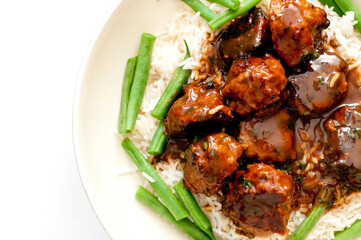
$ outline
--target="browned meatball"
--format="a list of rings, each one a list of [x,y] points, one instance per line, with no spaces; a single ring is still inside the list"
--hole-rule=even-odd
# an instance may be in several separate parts
[[[226,195],[226,199],[224,203],[224,208],[225,214],[232,218],[239,227],[249,236],[265,236],[274,233],[286,234],[287,230],[286,226],[290,213],[294,206],[295,189],[291,176],[279,170],[274,169],[273,167],[262,163],[247,165],[247,171],[240,171],[236,173],[235,180],[229,184],[229,189]]]
[[[349,189],[353,188],[357,190],[361,189],[361,158],[360,160],[361,152],[361,104],[353,104],[355,105],[344,106],[337,109],[324,123],[328,136],[325,152],[325,157],[324,161],[327,166],[327,171],[331,173],[330,175],[337,179],[337,182],[345,182]]]
[[[218,90],[213,88],[208,88],[201,86],[188,85],[184,87],[185,95],[179,98],[171,107],[164,121],[165,133],[168,136],[185,136],[190,131],[194,130],[197,128],[205,129],[213,124],[228,122],[232,119],[232,114],[230,108],[224,105],[224,99]]]
[[[330,159],[337,165],[341,168],[348,167],[354,167],[361,170],[361,125],[361,105],[357,104],[356,105],[344,106],[335,111],[327,120],[325,123],[325,127],[329,132],[329,137],[328,141],[329,149],[326,151],[331,155]]]
[[[241,115],[245,115],[253,112],[262,110],[283,100],[282,97],[282,93],[285,88],[287,83],[287,79],[285,75],[285,71],[280,62],[272,56],[267,53],[263,58],[257,57],[250,57],[247,59],[242,59],[234,62],[230,69],[228,77],[222,92],[223,95],[230,98],[229,105],[232,110],[233,111]]]
[[[291,67],[298,65],[302,61],[312,58],[315,51],[314,45],[320,39],[321,31],[329,25],[329,21],[327,20],[327,16],[324,10],[313,5],[305,0],[271,0],[269,15],[270,28],[272,33],[272,40],[274,45],[274,49],[278,52],[279,56]]]
[[[289,104],[297,109],[300,115],[304,116],[307,115],[313,115],[327,110],[340,101],[344,96],[347,89],[346,74],[348,66],[346,62],[330,47],[325,46],[320,51],[320,56],[316,59],[310,61],[307,65],[306,71],[289,76],[290,90]]]
[[[243,149],[241,144],[232,137],[224,133],[215,133],[217,134],[212,134],[202,139],[197,141],[190,145],[189,149],[186,150],[185,155],[187,160],[184,169],[185,184],[193,193],[202,193],[209,196],[218,191],[222,186],[224,179],[232,174],[237,169],[238,165],[237,160],[241,157]]]
[[[240,122],[240,131],[238,139],[242,144],[245,149],[245,156],[256,159],[263,162],[282,162],[296,158],[296,153],[294,149],[294,131],[289,113],[286,109],[281,109],[278,113],[266,118],[253,118],[250,120]]]
[[[268,20],[265,15],[260,8],[254,8],[245,16],[241,18],[234,20],[231,24],[217,39],[216,44],[217,52],[217,56],[218,62],[224,63],[224,65],[230,65],[234,60],[246,55],[254,50],[265,42],[266,40],[268,24]],[[223,65],[220,66],[223,68]]]

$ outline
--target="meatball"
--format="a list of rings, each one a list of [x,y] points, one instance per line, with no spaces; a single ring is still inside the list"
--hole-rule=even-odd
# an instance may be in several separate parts
[[[353,167],[361,171],[361,158],[360,160],[361,152],[361,107],[360,103],[355,105],[345,106],[339,108],[326,120],[324,124],[329,134],[328,138],[328,143],[329,147],[326,151],[328,154],[330,159],[339,169]]]
[[[282,109],[277,113],[266,118],[253,118],[247,121],[240,121],[240,131],[238,139],[242,144],[245,150],[245,156],[264,162],[282,162],[296,158],[296,153],[294,149],[294,128],[293,128],[290,115],[286,109]]]
[[[164,162],[173,163],[179,161],[183,161],[184,159],[184,153],[187,148],[188,148],[189,144],[189,140],[187,139],[176,139],[168,138],[167,141],[164,151],[160,154],[155,156],[157,162],[164,161]]]
[[[176,136],[178,137],[187,135],[189,131],[193,131],[197,128],[206,129],[213,125],[228,122],[232,119],[232,113],[229,107],[224,105],[224,99],[218,90],[213,88],[208,88],[201,86],[188,85],[184,87],[185,95],[179,98],[171,107],[164,121],[165,135],[170,136]]]
[[[329,21],[327,20],[327,16],[324,10],[313,5],[305,0],[271,0],[269,12],[269,18],[270,26],[274,48],[282,59],[291,67],[297,66],[300,62],[310,59],[314,56],[315,48],[314,49],[315,44],[319,39],[321,35],[321,31],[329,25]]]
[[[230,98],[229,105],[232,110],[233,111],[241,115],[245,115],[257,111],[259,111],[283,101],[284,95],[282,94],[286,86],[287,82],[285,71],[280,62],[271,55],[267,54],[262,57],[250,57],[246,59],[241,59],[234,62],[230,69],[228,77],[222,92],[223,95]]]
[[[266,40],[268,25],[268,20],[265,15],[260,8],[254,8],[245,16],[241,18],[234,20],[228,28],[223,32],[219,36],[216,41],[217,55],[217,62],[220,66],[222,70],[224,65],[230,65],[234,60],[246,55],[254,50],[265,42]]]
[[[273,167],[262,163],[248,165],[246,171],[240,171],[235,174],[235,179],[230,183],[225,197],[224,208],[225,214],[233,219],[236,224],[250,237],[257,236],[265,236],[274,233],[284,234],[288,231],[286,227],[290,213],[294,206],[295,192],[295,188],[293,184],[293,180],[291,176],[279,170],[274,169]]]
[[[290,90],[289,105],[296,108],[301,116],[313,115],[328,110],[342,99],[345,95],[347,88],[346,74],[348,67],[346,62],[330,47],[326,46],[319,50],[320,56],[316,59],[312,60],[307,64],[306,71],[289,76]]]
[[[224,179],[232,174],[237,169],[238,165],[237,160],[241,157],[243,149],[241,144],[232,137],[224,133],[215,133],[208,136],[191,144],[189,148],[186,150],[185,155],[187,160],[184,169],[185,184],[193,193],[202,193],[209,196],[218,191],[222,186]]]

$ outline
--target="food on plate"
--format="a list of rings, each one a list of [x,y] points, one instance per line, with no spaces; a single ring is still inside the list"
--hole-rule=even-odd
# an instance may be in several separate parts
[[[291,68],[301,63],[310,59],[315,58],[315,45],[319,40],[321,36],[321,32],[323,29],[328,27],[329,23],[326,13],[323,9],[316,7],[305,0],[282,1],[284,0],[272,0],[270,5],[269,14],[270,28],[272,35],[273,46],[282,60],[284,60]]]
[[[215,133],[196,141],[189,146],[185,153],[186,162],[184,168],[184,182],[188,189],[195,193],[202,193],[208,196],[210,196],[221,189],[225,178],[229,177],[238,168],[238,160],[241,156],[243,151],[242,145],[232,137],[225,133]]]
[[[240,115],[246,115],[256,111],[259,112],[271,106],[276,105],[284,100],[283,92],[285,89],[287,82],[285,71],[280,62],[271,55],[267,54],[262,57],[255,57],[251,56],[244,59],[235,60],[229,70],[227,80],[222,90],[222,94],[229,99],[229,105],[232,111]]]
[[[245,156],[259,161],[268,163],[277,162],[283,162],[297,158],[296,157],[296,152],[294,149],[294,130],[290,114],[285,108],[276,113],[264,118],[260,118],[254,117],[248,120],[241,121],[239,125],[240,132],[238,138],[238,139],[246,150],[244,152]]]
[[[287,222],[290,214],[294,206],[295,187],[291,176],[266,164],[261,163],[249,164],[246,170],[241,170],[236,173],[233,181],[229,184],[224,203],[225,213],[233,219],[237,225],[244,229],[244,233],[251,237],[258,236],[266,236],[272,233],[276,233],[285,234]]]
[[[268,19],[263,11],[259,8],[255,8],[246,14],[247,16],[240,18],[235,19],[217,38],[216,42],[217,54],[217,62],[221,69],[226,68],[232,64],[233,60],[241,58],[243,56],[247,56],[249,53],[254,51],[259,48],[262,44],[266,42],[268,33]]]
[[[229,107],[225,105],[225,99],[217,89],[204,86],[200,86],[186,85],[184,88],[185,95],[176,100],[169,110],[169,111],[164,120],[164,133],[168,136],[184,136],[200,129],[208,129],[211,127],[216,128],[221,125],[222,122],[230,122],[233,116]]]
[[[316,52],[319,56],[315,59],[308,62],[305,67],[305,70],[299,70],[289,75],[288,79],[290,86],[290,93],[289,102],[290,106],[297,108],[300,115],[307,115],[316,114],[328,110],[342,99],[345,95],[347,88],[346,76],[348,67],[346,61],[341,57],[337,53],[331,46],[323,46]]]
[[[246,0],[239,2],[235,0],[217,0],[216,4],[198,0],[182,0],[199,15],[186,8],[176,15],[170,30],[159,35],[155,44],[150,71],[150,79],[134,130],[123,140],[122,145],[150,185],[146,187],[160,197],[161,202],[151,193],[140,186],[136,197],[194,239],[247,239],[251,238],[278,239],[330,239],[334,237],[357,236],[361,234],[357,220],[361,214],[361,163],[359,158],[361,146],[361,44],[361,35],[354,30],[352,13],[340,14],[314,0]],[[342,233],[336,233],[353,224]],[[183,43],[184,37],[187,43],[185,49]],[[231,4],[239,5],[238,9]]]

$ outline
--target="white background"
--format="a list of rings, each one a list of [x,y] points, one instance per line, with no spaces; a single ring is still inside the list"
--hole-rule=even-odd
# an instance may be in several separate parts
[[[89,42],[99,24],[118,0],[0,0],[0,200],[0,239],[41,239],[62,240],[106,240],[110,239],[95,216],[85,195],[76,167],[72,143],[72,109],[74,90],[79,69]]]
[[[109,238],[94,214],[86,197],[77,171],[72,144],[72,109],[74,90],[79,69],[88,44],[99,24],[116,0],[14,0],[10,1],[0,0],[0,162],[0,239],[63,239],[72,240],[95,239],[100,240]]]

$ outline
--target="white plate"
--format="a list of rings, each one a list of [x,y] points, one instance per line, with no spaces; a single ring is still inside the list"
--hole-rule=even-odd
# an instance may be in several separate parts
[[[92,42],[84,64],[81,70],[77,86],[74,107],[73,132],[76,157],[79,171],[85,191],[96,214],[107,232],[112,239],[184,239],[185,235],[162,219],[148,208],[137,201],[134,197],[136,190],[142,179],[137,174],[117,175],[123,172],[135,169],[135,165],[125,153],[116,134],[120,102],[123,73],[127,59],[136,55],[138,50],[142,32],[154,33],[158,32],[164,28],[182,3],[181,1],[159,0],[125,0],[118,3],[98,32],[96,40]]]
[[[77,85],[74,107],[73,132],[76,157],[79,171],[86,193],[93,208],[100,221],[112,239],[154,239],[163,240],[184,239],[186,236],[152,211],[137,201],[134,197],[137,187],[142,181],[142,177],[135,174],[129,174],[118,176],[120,173],[135,169],[133,162],[127,157],[115,132],[117,128],[123,73],[127,59],[136,55],[142,32],[156,33],[164,28],[182,3],[180,0],[124,0],[117,4],[101,26],[96,38],[91,44],[81,71]],[[360,6],[361,2],[356,1]]]

